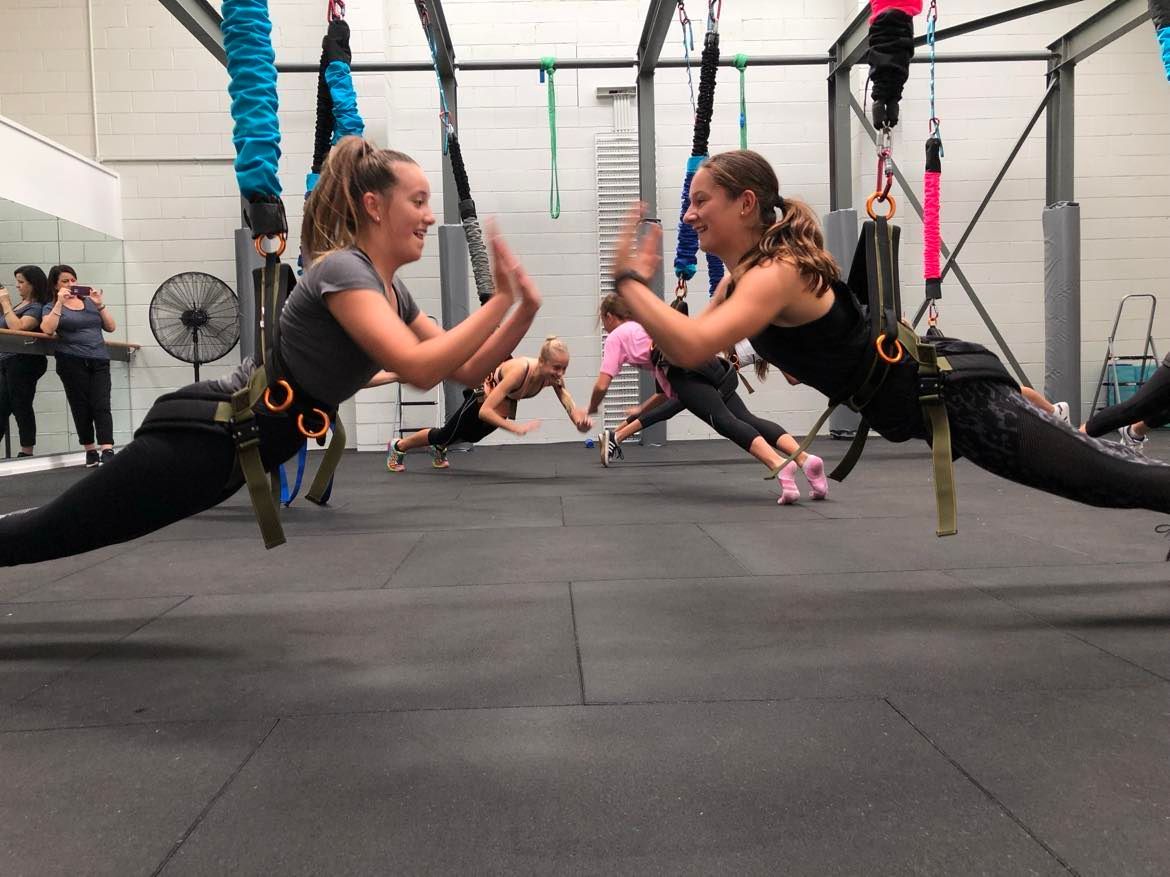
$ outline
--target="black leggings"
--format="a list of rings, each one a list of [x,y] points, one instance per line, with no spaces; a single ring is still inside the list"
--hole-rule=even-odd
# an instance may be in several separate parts
[[[779,424],[756,416],[748,410],[736,392],[739,380],[736,370],[725,360],[713,359],[693,371],[672,366],[667,373],[671,386],[682,405],[716,430],[720,435],[733,441],[744,450],[748,450],[755,439],[762,437],[773,448],[786,432]]]
[[[69,556],[134,539],[218,505],[236,492],[245,482],[237,467],[234,443],[225,429],[202,425],[192,428],[141,432],[111,461],[90,472],[45,506],[0,517],[0,566],[12,566]],[[266,471],[291,458],[304,443],[291,417],[260,415],[261,455]]]
[[[1144,422],[1151,427],[1158,427],[1170,422],[1170,355],[1132,397],[1094,414],[1086,424],[1086,430],[1090,436],[1100,436],[1138,422]]]
[[[113,429],[111,409],[111,377],[109,360],[87,358],[62,354],[56,354],[56,370],[61,380],[81,444],[94,444],[96,427],[96,442],[103,445],[113,445]]]
[[[477,443],[495,431],[496,427],[479,418],[479,413],[485,397],[475,390],[464,389],[464,402],[448,419],[442,427],[429,430],[428,443],[434,446],[445,448],[458,442]]]
[[[1088,505],[1111,508],[1141,508],[1170,513],[1170,465],[1146,459],[1117,444],[1096,439],[1069,428],[1062,420],[1036,409],[1016,390],[1001,383],[973,380],[947,386],[945,396],[954,453],[988,471],[1012,481]]]
[[[15,418],[18,427],[20,446],[33,447],[36,443],[36,422],[33,405],[37,383],[47,370],[47,360],[46,356],[16,355],[0,361],[0,438],[8,431],[10,416]]]

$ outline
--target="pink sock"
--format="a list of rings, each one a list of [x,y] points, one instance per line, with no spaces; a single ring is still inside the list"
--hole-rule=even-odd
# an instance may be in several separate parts
[[[810,489],[810,497],[814,500],[822,500],[828,497],[828,480],[824,471],[824,464],[822,458],[809,454],[803,468],[804,473],[809,483]]]
[[[781,486],[781,495],[778,500],[778,504],[783,505],[793,504],[800,499],[800,493],[794,477],[797,467],[795,462],[791,462],[782,468],[778,476],[778,479]]]

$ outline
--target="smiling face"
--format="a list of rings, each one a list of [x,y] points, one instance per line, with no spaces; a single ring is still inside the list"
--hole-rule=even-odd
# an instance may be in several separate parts
[[[713,174],[703,166],[694,176],[691,185],[689,206],[682,220],[694,228],[698,236],[699,247],[706,252],[717,253],[727,252],[729,244],[733,246],[758,223],[756,219],[757,206],[755,194],[748,190],[735,197],[716,183]]]
[[[562,384],[569,364],[569,357],[567,353],[551,353],[547,359],[541,359],[539,365],[546,384],[558,386]]]
[[[419,166],[410,162],[399,161],[392,165],[397,184],[384,193],[366,193],[362,198],[367,217],[371,244],[399,265],[414,262],[421,258],[428,230],[437,221],[430,207],[431,189],[425,174]]]

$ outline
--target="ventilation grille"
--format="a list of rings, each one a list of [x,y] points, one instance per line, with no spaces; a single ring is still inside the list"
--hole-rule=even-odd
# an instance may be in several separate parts
[[[640,195],[638,144],[637,135],[632,132],[616,132],[596,135],[596,168],[598,199],[599,290],[601,298],[614,291],[612,279],[614,250],[622,222],[627,212]],[[613,428],[623,423],[626,417],[625,409],[639,404],[639,378],[637,369],[627,366],[612,382],[604,404],[604,426]],[[606,340],[603,331],[602,344]]]

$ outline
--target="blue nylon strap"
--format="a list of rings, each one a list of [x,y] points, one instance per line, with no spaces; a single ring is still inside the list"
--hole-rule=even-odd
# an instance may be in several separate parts
[[[356,95],[353,85],[350,66],[343,61],[336,60],[329,63],[325,72],[325,76],[333,102],[334,129],[333,140],[334,145],[344,136],[362,136],[364,132],[364,123],[358,110]]]
[[[298,449],[297,460],[297,471],[292,489],[289,490],[284,464],[278,466],[280,489],[280,500],[282,505],[289,506],[299,493],[301,487],[306,466],[308,449],[308,440]]]
[[[724,265],[718,257],[707,252],[706,256],[708,268],[709,282],[709,295],[713,297],[718,286],[724,275]]]
[[[266,0],[224,0],[222,27],[230,80],[231,110],[234,121],[233,140],[237,154],[235,169],[241,194],[250,200],[256,196],[280,196],[281,188],[277,174],[280,152],[280,134],[278,125],[275,57],[271,42],[271,29]]]
[[[1170,26],[1166,26],[1158,31],[1158,38],[1161,48],[1162,58],[1168,81],[1170,81]]]

